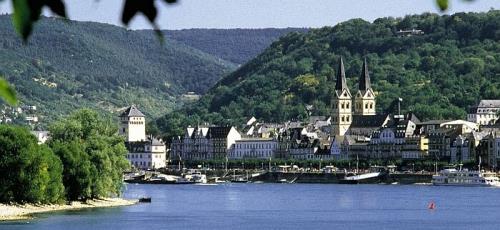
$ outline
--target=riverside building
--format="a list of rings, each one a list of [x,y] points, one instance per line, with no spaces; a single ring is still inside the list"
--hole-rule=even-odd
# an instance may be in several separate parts
[[[132,166],[139,169],[155,169],[164,168],[166,165],[166,146],[162,141],[152,136],[146,136],[145,127],[145,115],[133,105],[123,111],[120,115],[120,125],[119,134],[125,137],[125,145],[128,151],[126,158],[127,158]]]

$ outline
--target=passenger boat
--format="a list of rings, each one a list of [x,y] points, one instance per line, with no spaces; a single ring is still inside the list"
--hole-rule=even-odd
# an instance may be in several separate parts
[[[482,187],[480,186],[489,187],[500,187],[500,183],[499,179],[496,175],[496,173],[476,171],[470,171],[466,169],[462,170],[450,169],[445,169],[432,176],[432,184],[438,186],[475,186]]]
[[[202,172],[196,171],[189,171],[189,172],[183,175],[183,178],[190,182],[197,183],[201,183],[205,184],[207,183],[207,179],[206,175],[201,173]]]
[[[380,176],[383,174],[380,172],[370,172],[372,173],[367,173],[356,175],[347,176],[347,175],[342,179],[339,180],[339,183],[342,184],[355,184],[372,183],[376,183],[380,182]]]

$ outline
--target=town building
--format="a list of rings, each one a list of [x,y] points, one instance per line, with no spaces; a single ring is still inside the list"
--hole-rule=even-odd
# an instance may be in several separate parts
[[[140,169],[157,169],[166,167],[166,148],[165,144],[160,140],[153,137],[149,137],[144,141],[126,142],[126,146],[129,152],[126,157],[133,166]]]
[[[167,151],[165,143],[158,139],[151,136],[146,136],[145,127],[145,116],[136,106],[132,105],[124,110],[119,116],[120,120],[119,134],[125,138],[125,145],[128,151],[126,158],[127,158],[132,166],[139,169],[157,169],[166,167],[167,158],[166,153]]]
[[[275,158],[275,152],[278,147],[278,141],[274,138],[248,138],[244,139],[236,140],[230,151],[228,159],[268,159]]]
[[[405,37],[416,36],[423,35],[424,33],[423,31],[418,29],[405,30],[399,29],[401,30],[397,31],[397,35],[400,37]]]
[[[472,144],[470,140],[464,135],[459,135],[452,141],[450,151],[450,163],[461,163],[469,161],[471,156],[471,152]]]
[[[120,125],[119,134],[125,137],[126,142],[135,142],[146,141],[145,122],[145,115],[141,112],[133,105],[129,107],[119,116],[120,120]]]
[[[481,162],[486,165],[489,169],[494,170],[498,170],[500,165],[500,133],[490,133],[481,140],[476,150],[478,159],[480,156],[481,158]],[[475,160],[479,161],[479,159]]]
[[[241,134],[237,131],[235,127],[225,127],[221,126],[201,127],[199,126],[195,128],[189,126],[182,137],[174,137],[171,142],[171,148],[170,160],[191,160],[226,159],[230,150],[237,140],[241,140]]]
[[[470,108],[467,117],[468,122],[473,122],[480,125],[489,125],[493,124],[499,119],[500,105],[500,100],[481,100],[478,104],[478,105]]]

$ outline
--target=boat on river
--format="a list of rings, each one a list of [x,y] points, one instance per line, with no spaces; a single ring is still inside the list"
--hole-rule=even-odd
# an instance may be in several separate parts
[[[204,184],[207,183],[207,179],[206,175],[205,175],[200,172],[189,172],[181,176],[158,174],[146,179],[146,178],[142,177],[138,178],[133,178],[125,179],[124,181],[128,183],[145,184],[193,184],[200,183]]]
[[[353,184],[370,183],[374,183],[380,181],[381,172],[370,172],[372,173],[367,173],[356,175],[347,176],[342,179],[339,180],[339,183],[342,184]]]
[[[499,179],[496,174],[492,172],[470,171],[466,169],[461,170],[451,169],[445,169],[432,176],[432,184],[438,186],[461,186],[484,187],[500,187],[500,183]]]

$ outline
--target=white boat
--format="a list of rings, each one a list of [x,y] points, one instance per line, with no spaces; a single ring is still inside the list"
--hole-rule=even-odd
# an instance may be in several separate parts
[[[466,169],[462,170],[450,169],[444,169],[437,174],[432,176],[432,184],[438,186],[459,186],[496,187],[500,187],[500,182],[498,178],[495,173],[488,172],[474,171],[470,171]]]
[[[206,175],[201,173],[202,172],[193,171],[195,172],[189,172],[182,177],[188,181],[196,183],[201,183],[205,184],[207,183],[207,179]]]

